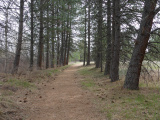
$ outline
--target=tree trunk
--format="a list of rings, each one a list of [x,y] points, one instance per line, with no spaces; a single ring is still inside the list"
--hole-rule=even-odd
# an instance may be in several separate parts
[[[68,6],[68,10],[67,23],[67,32],[65,44],[65,48],[64,61],[64,65],[68,64],[67,63],[67,48],[69,48],[68,44],[69,34],[69,29],[68,31],[69,27],[69,4]]]
[[[38,52],[37,66],[37,69],[42,69],[42,64],[43,50],[43,28],[44,30],[43,25],[43,10],[44,9],[40,8],[40,30],[39,39]],[[43,3],[43,0],[40,0],[40,5],[44,4]]]
[[[54,68],[54,61],[55,63],[54,58],[54,52],[55,40],[54,42],[55,36],[55,29],[54,31],[55,27],[54,15],[55,17],[54,9],[55,5],[54,7],[54,0],[53,3],[52,15],[53,19],[52,17],[52,47],[51,60],[51,68]]]
[[[104,75],[109,75],[110,73],[111,58],[111,2],[112,1],[108,0],[107,5],[107,43],[106,58],[106,63],[105,68]]]
[[[59,32],[60,20],[58,19],[58,15],[59,11],[57,6],[57,66],[58,68],[60,61],[59,63],[59,58],[60,50],[59,52],[60,45]]]
[[[112,60],[114,56],[114,49],[115,35],[115,11],[114,7],[115,9],[115,4],[114,0],[112,2],[112,10],[113,8],[112,13],[112,36],[111,34],[112,38],[112,39],[111,43],[112,41],[111,46],[111,58],[110,71],[110,77],[111,79],[111,75],[114,74],[114,70],[113,72],[112,69],[113,60]]]
[[[114,2],[115,6],[114,8],[115,10],[115,39],[114,43],[113,56],[112,60],[111,73],[111,77],[110,75],[111,79],[111,82],[115,82],[115,81],[119,80],[119,62],[120,46],[120,1],[118,0],[114,0],[115,4]]]
[[[66,65],[70,64],[69,63],[69,57],[70,53],[69,55],[71,44],[71,17],[70,19],[70,27],[69,38],[68,45],[67,54],[67,58]]]
[[[61,66],[63,66],[64,60],[64,41],[65,35],[64,22],[62,24],[62,30],[61,37],[62,35],[61,44],[61,64],[60,62]]]
[[[141,68],[145,53],[145,51],[147,47],[150,36],[151,28],[152,28],[153,20],[155,14],[154,14],[157,1],[158,0],[145,0],[144,9],[142,17],[142,21],[141,22],[139,31],[135,45],[131,59],[127,73],[124,84],[124,88],[135,90],[139,89],[139,81],[141,70]]]
[[[99,2],[98,5],[98,10],[99,8],[98,15],[99,15],[98,18],[98,32],[97,47],[97,53],[96,64],[96,68],[98,68],[102,67],[102,63],[100,62],[102,62],[102,58],[100,57],[102,57],[101,52],[102,54],[102,45],[101,47],[102,43],[102,24],[103,20],[102,13],[102,0],[97,1]]]
[[[46,47],[47,45],[46,52],[46,69],[50,68],[49,67],[49,4],[47,2],[47,43]]]
[[[19,63],[20,61],[21,47],[22,43],[23,31],[23,18],[24,4],[24,0],[20,0],[20,13],[19,26],[18,41],[16,48],[16,53],[15,57],[14,64],[12,72],[12,74],[14,74],[18,72]]]
[[[90,28],[91,30],[90,25],[90,9],[91,5],[90,4],[90,0],[88,0],[88,54],[87,61],[87,65],[90,65]]]
[[[59,32],[57,32],[57,67],[59,67],[60,61],[59,62],[60,58],[59,60],[60,49],[59,51],[60,45]]]
[[[31,72],[33,69],[33,54],[34,56],[33,45],[34,45],[33,34],[34,27],[33,26],[33,16],[34,18],[33,13],[33,4],[34,0],[31,0],[31,37],[30,50],[30,68],[29,66]]]
[[[68,31],[67,33],[65,42],[65,46],[64,59],[64,64],[62,65],[66,65],[67,61],[67,51],[68,39]],[[68,24],[68,23],[67,22],[67,24]]]
[[[102,35],[102,27],[103,21],[102,8],[103,0],[99,0],[99,34],[100,48],[100,52],[101,56],[100,54],[101,58],[100,56],[101,60],[100,62],[101,68],[101,72],[103,72],[103,64],[102,66],[103,62],[102,64],[103,60],[102,56],[103,52],[102,54],[103,49],[102,42],[103,41],[102,38],[103,40]]]
[[[86,38],[87,30],[87,25],[86,12],[86,5],[85,7],[85,32],[84,45],[84,53],[83,66],[85,66],[86,58],[86,40],[87,36]]]
[[[8,9],[7,7],[6,12],[5,19],[6,17],[5,24],[5,73],[7,73],[7,68],[8,54]],[[9,8],[10,5],[10,1],[8,6]]]

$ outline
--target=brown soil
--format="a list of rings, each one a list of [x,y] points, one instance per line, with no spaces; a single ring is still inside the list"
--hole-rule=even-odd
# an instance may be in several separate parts
[[[80,79],[76,74],[76,72],[79,68],[80,65],[74,65],[63,71],[63,72],[56,76],[55,80],[49,80],[49,82],[41,83],[41,85],[39,85],[39,89],[34,93],[30,95],[30,94],[25,96],[27,96],[23,102],[21,103],[24,108],[24,112],[28,118],[25,119],[30,120],[106,120],[104,116],[98,110],[91,101],[94,99],[92,94],[86,90],[82,89],[79,83]]]

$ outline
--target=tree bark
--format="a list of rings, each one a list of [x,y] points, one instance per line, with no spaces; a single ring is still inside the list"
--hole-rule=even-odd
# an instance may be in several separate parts
[[[113,60],[112,60],[114,56],[114,49],[115,35],[115,11],[114,7],[115,9],[115,4],[114,0],[112,2],[112,10],[113,8],[112,13],[112,33],[111,37],[112,35],[111,48],[111,58],[110,71],[110,77],[111,79],[111,75],[114,74],[112,70],[112,68]]]
[[[111,2],[112,1],[108,0],[107,5],[107,42],[106,57],[106,61],[104,75],[109,75],[110,73],[111,58]]]
[[[60,45],[59,32],[57,34],[57,67],[59,67],[60,61],[59,57],[60,55],[60,49],[59,51]]]
[[[87,24],[86,11],[86,4],[85,5],[85,32],[84,45],[84,53],[83,66],[85,66],[86,60],[86,41],[87,35],[86,37],[87,31]],[[84,1],[86,2],[86,0]]]
[[[61,61],[60,59],[61,63],[60,62],[61,66],[64,65],[64,41],[65,35],[64,22],[62,24],[62,30],[61,37],[62,35],[61,40]]]
[[[67,62],[67,51],[68,39],[68,31],[67,33],[65,42],[65,46],[64,59],[64,64],[63,65],[65,66]]]
[[[72,21],[71,17],[72,11],[72,5],[70,10],[71,12],[69,14],[69,30],[70,28],[69,33],[69,39],[68,43],[67,56],[67,61],[66,63],[68,66],[69,62],[70,50],[71,46],[71,42],[72,38],[71,39],[72,29]]]
[[[67,31],[65,43],[65,47],[64,60],[64,65],[68,64],[67,63],[67,48],[69,48],[68,44],[69,34],[69,29],[68,31],[69,27],[69,4],[68,6],[68,10],[67,23]]]
[[[33,48],[34,43],[33,36],[33,29],[34,31],[33,22],[33,16],[34,18],[33,11],[33,4],[34,0],[31,0],[31,36],[30,49],[30,68],[29,66],[31,72],[33,69],[33,57],[34,53]]]
[[[64,65],[64,48],[65,34],[65,19],[63,15],[62,17],[62,21],[61,30],[62,28],[61,37],[61,53],[60,64],[61,66]],[[64,13],[64,5],[62,5],[62,16]]]
[[[91,4],[90,6],[91,0],[88,0],[88,52],[87,61],[87,65],[90,65],[90,28],[91,30],[90,25],[90,18],[91,20],[90,15],[90,10]]]
[[[99,28],[100,26],[99,30],[99,34],[100,46],[100,52],[101,56],[100,54],[101,58],[100,64],[101,66],[101,72],[103,72],[103,62],[102,64],[103,60],[102,56],[103,52],[102,54],[103,48],[102,43],[103,39],[102,34],[102,27],[103,21],[102,8],[103,0],[99,0],[99,22],[101,22]]]
[[[16,48],[16,53],[13,67],[12,74],[16,74],[18,71],[19,64],[20,60],[21,48],[22,43],[23,31],[23,18],[24,4],[24,0],[20,0],[20,13],[19,26],[18,41]]]
[[[43,28],[44,30],[43,25],[43,10],[44,9],[40,8],[40,28],[39,39],[38,52],[37,66],[37,69],[42,69],[42,64],[43,50]],[[43,0],[40,0],[40,5],[44,4],[43,3]]]
[[[6,17],[5,24],[5,73],[7,73],[7,69],[8,65],[7,67],[8,57],[8,9],[7,7],[6,12],[5,19]],[[9,1],[8,8],[10,6],[10,2]]]
[[[110,78],[111,76],[111,82],[115,82],[115,81],[119,80],[119,62],[120,46],[120,1],[118,0],[114,0],[115,4],[114,2],[115,6],[114,8],[115,10],[115,39],[114,43],[113,56],[112,61],[111,72],[110,76],[111,74]]]
[[[47,2],[47,43],[46,47],[47,45],[46,52],[46,69],[50,68],[49,67],[49,37],[50,39],[49,34],[49,4]]]
[[[96,64],[96,68],[100,68],[101,67],[102,68],[102,54],[101,56],[102,52],[102,45],[101,47],[102,43],[102,24],[103,20],[102,13],[102,0],[97,1],[99,2],[98,5],[98,10],[99,8],[98,15],[99,15],[98,18],[98,38],[96,43],[97,47],[97,53]],[[102,69],[100,70],[102,71]]]
[[[70,27],[69,38],[68,45],[67,54],[67,58],[66,65],[70,64],[69,63],[69,57],[70,53],[69,55],[71,44],[71,17],[70,19]]]
[[[150,39],[150,34],[153,22],[154,15],[157,2],[157,0],[145,0],[144,9],[142,16],[142,20],[140,26],[139,32],[137,38],[133,52],[129,66],[126,76],[124,84],[124,88],[135,90],[139,89],[139,81],[141,70],[142,63],[144,58],[146,49],[148,45],[149,37]]]
[[[51,68],[54,68],[55,59],[54,61],[55,57],[54,59],[54,53],[55,39],[55,29],[54,31],[55,27],[55,23],[54,18],[55,14],[54,9],[55,5],[54,7],[54,2],[53,0],[53,4],[52,15],[52,48],[51,61]]]
[[[57,6],[57,68],[59,66],[60,60],[59,62],[60,58],[59,60],[60,53],[59,48],[60,48],[60,44],[59,33],[60,19],[59,21],[58,16],[59,11]]]

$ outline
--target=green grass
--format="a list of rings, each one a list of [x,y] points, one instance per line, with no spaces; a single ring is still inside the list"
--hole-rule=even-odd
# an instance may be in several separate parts
[[[93,73],[94,72],[91,72],[90,68],[85,67],[85,68],[82,69],[78,71],[81,75],[89,75]]]
[[[87,76],[91,76],[95,78],[98,77],[98,78],[103,77],[104,77],[104,73],[99,71],[101,69],[97,69],[92,67],[84,67],[84,68],[79,70],[78,72],[80,75]],[[97,74],[94,73],[99,73]]]
[[[0,80],[0,85],[3,85],[5,83],[1,81]]]
[[[94,81],[93,81],[90,79],[85,79],[85,80],[81,82],[82,86],[87,87],[88,88],[96,86],[95,85]]]
[[[50,77],[52,76],[53,72],[53,70],[47,70],[45,74],[45,76]]]
[[[113,112],[110,108],[109,110],[106,110],[106,115],[109,120],[113,119],[112,118],[112,115],[114,111]]]
[[[149,94],[145,93],[147,94],[138,94],[133,96],[129,96],[133,98],[132,99],[130,98],[124,98],[122,99],[127,100],[129,101],[125,103],[128,107],[128,112],[131,113],[127,115],[130,116],[133,118],[141,119],[140,115],[141,116],[144,116],[141,118],[146,118],[146,119],[148,118],[153,119],[157,119],[158,115],[159,114],[155,114],[160,112],[160,96],[158,94],[152,95],[154,94]],[[134,117],[133,114],[136,115],[138,116],[136,117]],[[130,106],[132,109],[129,109]],[[133,106],[135,107],[132,108],[132,106]],[[139,112],[139,113],[137,112],[138,110]]]
[[[9,79],[7,82],[8,84],[19,87],[30,88],[35,86],[27,81],[17,79],[13,78],[15,79]]]
[[[55,69],[48,70],[44,70],[48,73],[48,76],[50,76],[54,73],[55,74],[59,73],[63,70],[69,67],[71,65],[67,65],[65,66],[59,67]]]
[[[40,77],[41,76],[40,80],[42,77],[52,77],[52,75],[61,73],[64,69],[68,68],[70,65],[65,65],[67,66],[64,66],[52,69],[41,70],[40,73],[40,75],[39,73],[37,77]]]
[[[13,95],[13,92],[11,91],[4,91],[2,94],[2,96],[9,96]]]
[[[0,98],[0,103],[3,102],[10,103],[10,104],[14,102],[12,100],[7,98],[3,95],[1,95]]]
[[[79,70],[78,73],[84,77],[85,77],[81,84],[87,88],[96,95],[100,95],[94,100],[97,101],[95,104],[99,107],[100,111],[106,114],[107,119],[112,120],[116,119],[125,120],[160,120],[160,86],[153,86],[153,83],[150,83],[148,87],[144,81],[140,81],[140,90],[135,91],[123,89],[122,88],[124,82],[123,80],[112,83],[111,83],[109,79],[101,73],[99,69],[95,69],[92,65],[92,67],[88,66],[90,67],[85,67]],[[126,72],[123,70],[121,70],[121,74],[122,73]],[[99,83],[102,83],[103,86],[99,86]],[[97,90],[102,88],[102,91]],[[103,84],[103,83],[107,83],[105,84]],[[104,99],[101,98],[103,97]]]

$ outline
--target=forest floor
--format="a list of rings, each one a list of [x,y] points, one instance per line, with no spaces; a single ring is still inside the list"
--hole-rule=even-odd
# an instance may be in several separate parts
[[[77,65],[72,65],[65,68],[54,70],[43,71],[43,75],[39,73],[30,74],[26,75],[14,76],[14,79],[4,80],[5,82],[1,88],[3,91],[1,98],[0,105],[0,120],[106,120],[105,117],[99,110],[92,101],[95,99],[92,93],[85,89],[83,89],[80,81],[81,79],[77,73],[80,68],[81,64],[75,64]],[[17,82],[21,79],[25,79],[26,76],[29,82]],[[23,87],[27,87],[24,90]],[[30,76],[28,79],[28,75]]]
[[[152,80],[148,80],[149,85],[148,86],[144,83],[147,81],[140,80],[140,90],[127,90],[122,88],[124,81],[124,75],[120,76],[121,80],[113,83],[110,80],[108,76],[104,76],[100,69],[95,69],[94,65],[87,66],[83,67],[81,62],[77,64],[57,68],[24,73],[13,76],[9,75],[0,74],[0,120],[160,120],[160,85],[158,80],[156,85]]]

